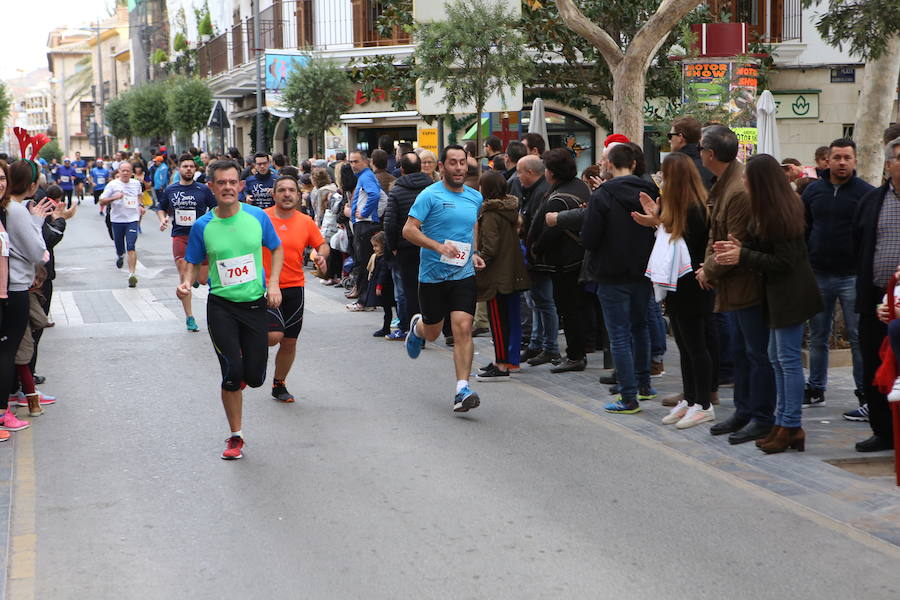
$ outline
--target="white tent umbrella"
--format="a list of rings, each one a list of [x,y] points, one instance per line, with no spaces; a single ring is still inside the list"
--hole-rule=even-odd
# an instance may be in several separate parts
[[[547,147],[549,147],[547,130],[545,116],[544,103],[541,98],[536,98],[533,102],[530,116],[530,120],[528,129],[528,133],[536,133],[542,136]]]
[[[777,160],[781,161],[776,119],[775,115],[777,108],[773,95],[770,91],[764,90],[757,101],[757,116],[758,144],[757,153],[764,153],[772,155]]]

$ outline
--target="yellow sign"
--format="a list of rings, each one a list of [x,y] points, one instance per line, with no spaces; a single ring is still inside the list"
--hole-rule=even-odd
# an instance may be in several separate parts
[[[438,132],[437,128],[424,128],[418,130],[418,146],[431,151],[436,154],[438,153]]]

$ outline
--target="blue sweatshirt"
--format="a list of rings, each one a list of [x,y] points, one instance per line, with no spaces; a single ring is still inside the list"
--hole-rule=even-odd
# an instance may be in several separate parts
[[[352,198],[351,211],[351,222],[357,223],[357,206],[362,194],[366,196],[362,199],[363,205],[361,221],[371,221],[376,223],[380,222],[378,211],[381,189],[373,170],[366,168],[358,174],[358,181]]]

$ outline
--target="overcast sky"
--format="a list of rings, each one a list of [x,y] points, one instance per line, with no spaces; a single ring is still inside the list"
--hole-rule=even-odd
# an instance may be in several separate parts
[[[77,27],[108,15],[112,0],[40,0],[36,3],[25,0],[5,0],[0,21],[0,68],[0,79],[7,79],[21,76],[17,69],[27,72],[37,68],[47,67],[46,48],[47,37],[51,30],[60,26]]]

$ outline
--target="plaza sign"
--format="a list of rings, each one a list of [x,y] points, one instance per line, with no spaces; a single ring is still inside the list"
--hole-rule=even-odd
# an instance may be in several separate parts
[[[774,99],[776,104],[776,118],[781,119],[819,118],[819,92],[815,90],[807,90],[809,91],[785,92],[773,92]]]

